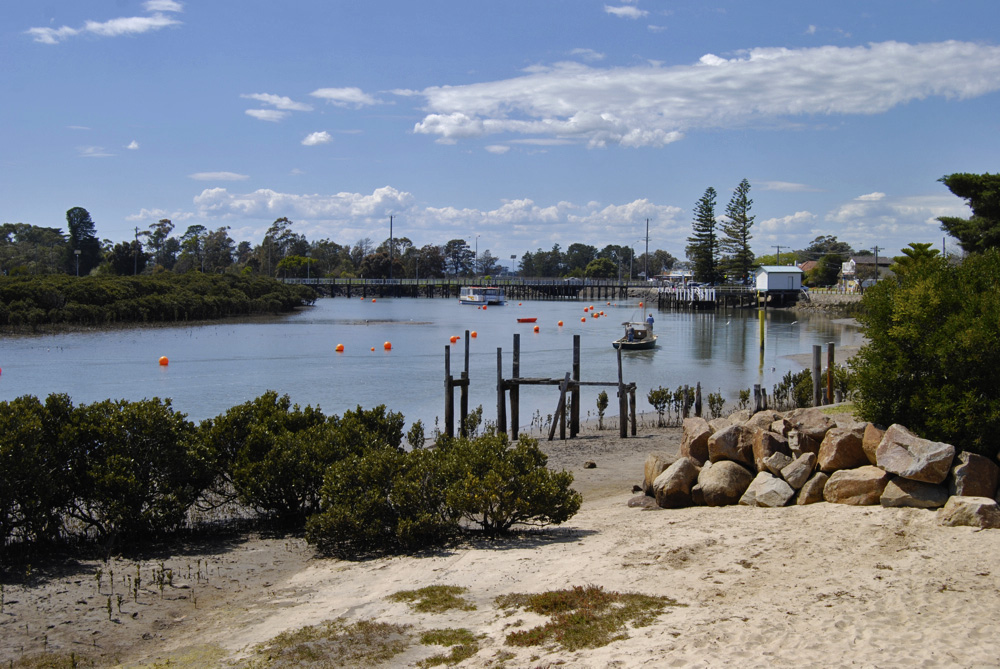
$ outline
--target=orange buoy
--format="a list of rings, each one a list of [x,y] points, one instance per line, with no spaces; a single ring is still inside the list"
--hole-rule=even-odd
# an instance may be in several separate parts
[[[169,364],[169,360],[167,356],[161,356],[159,359],[159,365],[162,366],[166,366]]]
[[[458,341],[459,337],[455,336],[451,336],[449,339],[452,344],[456,343]]]
[[[521,304],[519,301],[518,306],[522,306],[522,302]]]
[[[470,336],[473,338],[477,338],[477,331],[471,331]]]
[[[335,348],[335,351],[339,353],[344,351],[344,345],[342,344],[337,344]]]
[[[589,308],[587,307],[586,308],[585,306],[584,311],[586,314],[589,310]]]
[[[536,333],[538,333],[540,330],[539,326],[535,325],[537,326],[534,326],[533,331]]]
[[[485,310],[487,310],[487,305],[483,305],[482,309]]]
[[[584,317],[582,317],[581,320],[582,323],[585,323],[586,322],[586,318]]]
[[[608,306],[612,305],[611,304],[611,302],[609,301],[605,304]]]
[[[376,299],[374,298],[372,298],[371,302],[374,303],[376,302]]]
[[[374,349],[376,348],[372,347],[369,349],[373,352],[376,350]]]
[[[392,345],[390,341],[386,341],[383,346],[384,350],[388,350],[387,351],[392,349]]]
[[[563,322],[561,319],[559,322],[558,320],[558,326],[561,327],[562,327],[564,323]]]
[[[644,304],[641,300],[639,303],[639,307],[643,307],[644,305]]]

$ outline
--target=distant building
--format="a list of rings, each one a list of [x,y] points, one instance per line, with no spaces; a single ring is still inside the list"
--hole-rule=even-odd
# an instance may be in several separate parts
[[[814,260],[810,260],[802,263],[798,265],[804,274],[809,272],[815,268],[818,264],[818,262]]]
[[[757,291],[766,292],[799,291],[802,286],[803,271],[799,267],[791,266],[765,266],[758,267],[755,273],[755,286]]]
[[[877,280],[893,274],[889,268],[894,262],[891,257],[879,256],[876,263],[876,257],[872,255],[861,255],[851,257],[848,261],[843,263],[841,272],[840,281],[842,288],[849,291],[855,291],[871,285]]]

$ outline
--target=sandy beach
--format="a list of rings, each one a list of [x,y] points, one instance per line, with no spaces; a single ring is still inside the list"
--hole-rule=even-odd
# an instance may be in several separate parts
[[[281,633],[330,620],[372,620],[408,625],[413,639],[427,629],[466,628],[478,636],[478,651],[459,665],[465,667],[686,667],[761,666],[962,667],[1000,666],[1000,572],[995,557],[1000,551],[1000,532],[938,526],[932,511],[820,504],[779,509],[738,507],[643,510],[626,506],[649,451],[676,452],[681,430],[644,425],[636,438],[618,439],[617,428],[598,432],[591,426],[575,440],[542,442],[553,467],[570,469],[585,500],[582,510],[563,526],[531,531],[497,542],[480,540],[419,555],[350,562],[318,557],[301,538],[254,536],[223,537],[168,554],[148,554],[138,560],[72,561],[34,573],[25,584],[6,584],[0,623],[0,662],[7,666],[44,651],[105,666],[221,667],[253,657],[253,647]],[[607,590],[666,596],[678,601],[650,625],[627,630],[627,638],[594,649],[567,651],[556,644],[520,648],[504,643],[507,633],[539,624],[538,614],[503,610],[494,603],[498,595],[541,592],[595,584]],[[475,609],[421,614],[387,598],[394,593],[435,585],[463,586]],[[411,666],[446,649],[413,642],[386,666]]]

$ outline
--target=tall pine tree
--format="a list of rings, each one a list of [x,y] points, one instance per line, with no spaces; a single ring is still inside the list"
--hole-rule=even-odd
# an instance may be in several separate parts
[[[687,239],[689,243],[685,250],[688,258],[692,263],[695,280],[705,282],[716,282],[720,280],[719,261],[719,241],[717,233],[717,223],[715,213],[715,208],[717,193],[713,187],[708,187],[704,194],[695,206],[695,219],[692,225],[693,234]]]
[[[88,211],[81,207],[73,207],[66,212],[69,245],[67,248],[66,267],[67,272],[71,274],[77,273],[77,267],[80,276],[86,276],[101,263],[101,251],[100,242],[96,235],[96,227]]]
[[[745,177],[739,184],[726,208],[726,214],[727,220],[723,223],[722,228],[725,235],[720,243],[721,249],[726,255],[726,270],[735,276],[741,282],[748,280],[753,268],[754,260],[754,254],[750,248],[751,230],[755,218],[750,212],[753,202],[749,197],[750,185]]]

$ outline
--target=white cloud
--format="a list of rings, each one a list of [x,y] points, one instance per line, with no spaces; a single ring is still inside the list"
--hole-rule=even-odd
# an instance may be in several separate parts
[[[96,146],[81,146],[76,148],[80,157],[94,158],[113,157],[115,154],[107,152],[104,147]]]
[[[309,146],[314,146],[328,143],[332,141],[332,136],[327,131],[318,131],[310,134],[301,141],[302,145]]]
[[[252,117],[262,121],[273,122],[278,122],[289,116],[291,112],[271,109],[249,109],[244,112]]]
[[[129,144],[125,146],[126,149],[131,150],[138,150],[139,148],[139,144],[136,140],[132,140]]]
[[[805,32],[807,34],[812,35],[816,33],[817,29],[818,28],[814,25],[810,24],[807,28]]]
[[[379,100],[355,87],[347,87],[343,88],[323,88],[313,91],[310,95],[324,100],[336,106],[360,108],[364,106],[368,106],[378,104]]]
[[[571,51],[570,55],[580,58],[582,60],[593,62],[604,60],[605,54],[599,52],[588,48],[576,48]]]
[[[866,202],[874,202],[879,201],[885,198],[887,194],[880,192],[873,192],[868,194],[862,195],[855,198],[857,201]]]
[[[793,214],[764,220],[758,223],[759,228],[762,232],[767,233],[786,232],[784,233],[800,231],[804,225],[813,221],[817,218],[815,214],[807,211],[798,211]]]
[[[180,3],[163,0],[152,0],[145,5],[147,11],[153,11],[152,15],[148,16],[125,17],[112,19],[103,22],[87,20],[81,29],[64,26],[58,28],[40,27],[31,28],[24,32],[33,37],[35,42],[46,44],[56,44],[76,35],[89,34],[104,37],[113,37],[125,35],[135,35],[157,30],[167,27],[181,25],[181,21],[159,12],[164,11],[180,11],[181,7]],[[158,6],[162,4],[165,6],[161,11]]]
[[[899,105],[933,96],[954,99],[974,98],[1000,89],[1000,46],[951,41],[916,45],[893,42],[846,48],[828,46],[804,49],[758,48],[729,59],[709,54],[696,63],[682,66],[653,65],[597,69],[577,63],[559,63],[550,67],[533,67],[522,76],[499,81],[427,88],[420,93],[426,98],[426,116],[414,126],[414,132],[434,135],[444,144],[499,133],[566,138],[591,145],[660,146],[681,139],[687,131],[706,128],[734,128],[773,123],[775,119],[805,116],[882,113]]]
[[[289,97],[263,93],[257,93],[255,94],[243,94],[239,97],[246,99],[252,99],[271,106],[279,110],[292,111],[312,111],[313,107],[309,104],[296,102],[289,98]]]
[[[821,189],[803,184],[791,182],[775,181],[763,181],[759,182],[754,182],[754,186],[766,191],[791,192],[821,192]]]
[[[242,217],[266,219],[276,216],[285,216],[343,222],[347,221],[359,224],[376,219],[387,218],[389,214],[409,207],[413,199],[411,194],[387,186],[376,190],[370,195],[343,192],[332,195],[306,195],[282,193],[267,189],[262,189],[246,194],[231,193],[225,188],[206,189],[194,199],[202,216],[215,218]]]
[[[188,220],[194,217],[194,213],[178,211],[171,212],[164,209],[150,209],[142,208],[139,213],[126,216],[125,219],[132,222],[153,221],[158,221],[164,219],[168,219],[176,223],[176,222]]]
[[[242,181],[247,180],[250,176],[232,172],[219,171],[217,172],[200,172],[189,175],[189,178],[202,181]]]
[[[494,154],[501,155],[506,153],[510,150],[510,146],[504,145],[489,145],[485,147],[486,151]]]
[[[144,9],[148,12],[183,12],[183,4],[174,0],[148,0],[144,4]]]
[[[606,5],[604,7],[605,12],[622,18],[635,19],[641,18],[648,15],[648,11],[639,9],[631,6],[621,6],[617,7]]]

